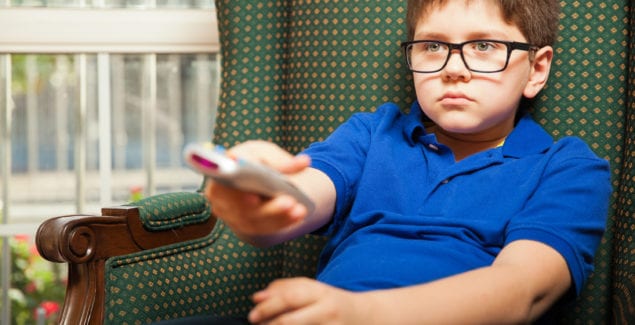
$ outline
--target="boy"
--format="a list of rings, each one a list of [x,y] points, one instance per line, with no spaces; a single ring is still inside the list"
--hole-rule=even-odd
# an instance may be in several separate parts
[[[533,99],[546,84],[552,60],[559,6],[556,0],[445,0],[409,0],[408,9],[409,40],[403,45],[418,97],[409,114],[401,113],[394,104],[384,104],[374,113],[356,114],[323,142],[312,145],[301,155],[293,156],[269,142],[247,142],[231,149],[231,154],[266,164],[283,172],[317,204],[314,212],[308,216],[306,208],[287,195],[266,199],[209,182],[205,190],[216,214],[242,239],[257,246],[269,246],[316,230],[330,237],[321,257],[316,279],[279,279],[253,297],[256,305],[248,317],[250,322],[273,324],[332,323],[336,324],[521,323],[549,320],[543,316],[558,300],[569,299],[580,291],[592,268],[592,257],[603,233],[610,190],[608,164],[594,155],[578,138],[564,138],[556,143],[523,111],[524,98]]]

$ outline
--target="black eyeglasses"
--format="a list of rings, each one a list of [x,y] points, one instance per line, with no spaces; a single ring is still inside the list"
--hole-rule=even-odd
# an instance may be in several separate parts
[[[539,47],[526,43],[483,39],[484,40],[473,40],[460,43],[452,43],[430,40],[418,40],[401,43],[409,69],[414,72],[425,73],[432,73],[440,71],[445,67],[451,55],[453,50],[458,50],[463,61],[467,69],[474,72],[485,73],[493,73],[505,70],[508,64],[512,50],[534,51],[539,49]]]

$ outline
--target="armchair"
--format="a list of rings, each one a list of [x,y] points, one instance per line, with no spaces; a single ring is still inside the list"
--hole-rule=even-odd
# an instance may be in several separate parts
[[[292,152],[297,152],[312,142],[323,138],[354,112],[370,110],[382,102],[393,100],[407,110],[414,99],[414,91],[399,48],[399,42],[405,39],[406,0],[356,1],[276,1],[216,0],[223,61],[221,96],[214,142],[228,146],[253,138],[275,141]],[[200,314],[245,315],[252,305],[248,296],[275,278],[293,276],[312,276],[324,238],[308,236],[267,249],[257,249],[239,241],[224,224],[211,216],[208,202],[198,193],[168,193],[119,207],[103,209],[100,216],[75,215],[50,218],[40,226],[36,238],[39,251],[47,260],[68,264],[69,276],[66,298],[60,320],[61,324],[136,324]],[[549,85],[534,104],[532,114],[555,136],[576,135],[585,139],[597,153],[611,162],[614,190],[606,233],[596,257],[596,268],[578,302],[563,311],[562,320],[567,323],[622,324],[635,322],[635,204],[635,112],[633,67],[628,64],[635,61],[630,21],[633,15],[628,1],[561,1],[563,7],[561,32]]]

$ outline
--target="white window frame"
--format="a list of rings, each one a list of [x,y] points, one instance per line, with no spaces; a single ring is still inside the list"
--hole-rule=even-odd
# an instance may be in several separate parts
[[[98,61],[107,64],[109,54],[122,53],[146,53],[149,60],[156,59],[155,54],[176,53],[218,53],[220,49],[215,9],[193,9],[135,8],[131,9],[89,8],[22,8],[0,6],[0,71],[5,71],[6,79],[4,89],[0,89],[4,94],[5,101],[0,104],[0,177],[4,180],[0,186],[1,195],[0,200],[0,236],[2,240],[2,267],[0,280],[3,291],[1,296],[2,304],[0,324],[10,323],[10,316],[8,290],[10,283],[10,257],[7,238],[13,235],[24,233],[34,233],[38,224],[7,224],[10,208],[9,186],[11,173],[10,138],[12,104],[11,93],[11,60],[11,54],[51,54],[74,53],[80,56],[87,54],[98,54]],[[78,214],[83,209],[82,186],[85,171],[80,168],[76,171],[77,177],[77,206]],[[153,180],[153,166],[149,166],[148,179]],[[108,182],[108,170],[101,179]],[[108,106],[108,99],[104,98],[105,102],[98,104]]]
[[[0,53],[175,53],[215,53],[219,51],[219,45],[215,9],[65,9],[43,8],[8,8],[0,10]]]

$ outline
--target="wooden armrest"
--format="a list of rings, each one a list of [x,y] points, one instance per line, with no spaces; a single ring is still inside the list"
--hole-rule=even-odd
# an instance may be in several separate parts
[[[111,257],[129,254],[153,248],[203,237],[211,232],[216,220],[211,217],[201,223],[184,225],[178,228],[161,231],[150,231],[143,227],[138,206],[119,207],[102,209],[102,216],[75,215],[56,217],[47,220],[39,226],[36,236],[36,245],[41,255],[49,261],[68,264],[68,284],[63,309],[59,319],[59,324],[103,324],[105,296],[105,260]]]

